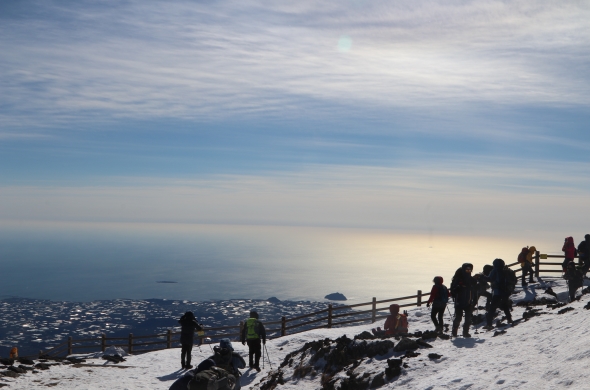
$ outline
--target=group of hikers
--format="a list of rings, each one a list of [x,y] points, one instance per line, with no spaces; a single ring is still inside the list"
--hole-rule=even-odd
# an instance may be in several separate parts
[[[224,390],[237,390],[241,389],[240,380],[241,373],[239,370],[246,367],[244,359],[236,352],[228,338],[222,338],[218,346],[213,347],[213,355],[203,361],[193,370],[188,372],[172,384],[169,390],[178,390],[182,389],[197,390],[213,389]],[[241,341],[243,345],[248,345],[249,351],[249,368],[260,372],[260,362],[263,347],[266,343],[266,330],[256,311],[252,310],[241,331]],[[199,324],[194,314],[188,310],[178,321],[181,326],[181,368],[187,370],[192,369],[191,360],[191,354],[194,342],[195,331],[202,338],[203,325]]]
[[[518,280],[514,271],[508,267],[502,259],[497,258],[489,265],[483,266],[483,272],[473,275],[473,265],[465,262],[455,273],[452,279],[450,289],[443,284],[443,277],[439,276],[434,277],[432,290],[426,307],[431,307],[431,319],[438,333],[444,333],[443,317],[446,309],[451,316],[451,311],[447,307],[450,298],[454,303],[454,311],[451,334],[457,338],[460,325],[464,317],[462,332],[462,337],[471,337],[469,331],[472,321],[473,312],[478,309],[479,297],[486,297],[486,324],[483,329],[493,329],[492,324],[498,309],[503,310],[507,324],[513,322],[511,313],[512,303],[510,297],[514,291]],[[562,250],[566,258],[562,264],[563,276],[567,282],[570,303],[575,299],[576,291],[583,286],[585,277],[590,267],[590,234],[586,234],[584,240],[576,247],[572,237],[566,237]],[[399,313],[400,306],[394,303],[390,308],[390,315],[385,322],[384,329],[378,328],[373,330],[374,335],[402,335],[408,332],[407,313]],[[523,287],[527,287],[529,283],[533,283],[533,269],[536,247],[532,246],[523,247],[517,258],[522,270],[521,283]],[[575,263],[575,256],[579,256],[579,264]]]
[[[451,314],[447,307],[450,298],[454,303],[454,313],[451,333],[453,337],[458,337],[459,326],[463,320],[462,337],[471,337],[469,331],[472,321],[473,312],[478,309],[479,297],[486,297],[486,325],[483,329],[493,329],[492,324],[498,309],[503,310],[507,324],[513,323],[511,312],[512,308],[511,295],[514,291],[518,280],[514,271],[501,259],[497,258],[489,265],[485,265],[482,272],[472,275],[474,268],[471,263],[465,263],[457,269],[448,288],[444,285],[443,277],[435,276],[427,306],[431,308],[431,318],[437,332],[441,334],[445,331],[443,317],[446,310]],[[245,368],[245,361],[233,348],[229,339],[221,339],[220,344],[213,349],[213,355],[199,364],[196,369],[188,372],[171,386],[170,390],[188,389],[193,390],[207,389],[232,390],[240,389],[240,369]],[[577,289],[583,286],[583,280],[590,267],[590,234],[586,234],[585,239],[576,248],[572,237],[566,237],[562,250],[566,256],[562,265],[564,276],[568,283],[570,301],[574,300]],[[260,362],[263,346],[266,342],[266,332],[257,312],[252,310],[241,331],[241,342],[248,345],[249,353],[249,368],[260,372]],[[197,321],[192,312],[186,312],[179,320],[181,327],[181,367],[187,370],[191,368],[191,354],[195,331],[202,337],[203,327]],[[378,328],[372,330],[374,334],[380,336],[396,336],[408,333],[407,311],[400,312],[400,305],[393,304],[389,306],[390,314],[385,321],[384,329]],[[524,288],[533,281],[533,269],[536,246],[523,247],[517,258],[522,270],[521,283]],[[579,256],[579,265],[574,261]]]

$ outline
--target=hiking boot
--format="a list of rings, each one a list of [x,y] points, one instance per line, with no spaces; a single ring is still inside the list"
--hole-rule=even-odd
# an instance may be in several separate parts
[[[465,338],[470,338],[472,337],[470,333],[467,332],[469,331],[463,331],[462,336]]]
[[[191,364],[187,364],[183,367],[186,369],[191,369],[193,366]]]
[[[437,326],[435,332],[439,334],[442,334],[443,332],[443,326],[439,326],[438,328]]]
[[[261,370],[259,366],[256,366],[254,367],[257,372],[260,372]]]

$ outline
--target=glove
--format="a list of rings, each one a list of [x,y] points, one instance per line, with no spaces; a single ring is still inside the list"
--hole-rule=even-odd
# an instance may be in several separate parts
[[[431,304],[429,301],[426,306],[427,306],[428,309],[431,305]]]

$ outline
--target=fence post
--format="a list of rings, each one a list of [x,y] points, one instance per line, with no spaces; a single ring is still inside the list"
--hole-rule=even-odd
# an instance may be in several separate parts
[[[167,332],[167,348],[170,349],[172,344],[172,333],[170,329],[168,329]]]
[[[101,334],[101,351],[104,352],[105,352],[106,348],[106,336],[103,332],[103,334]]]
[[[129,335],[128,348],[128,352],[130,355],[133,351],[133,334],[131,333]]]
[[[72,336],[69,336],[68,339],[68,355],[72,355],[73,353],[73,343]]]
[[[333,309],[332,304],[329,304],[328,307],[328,322],[327,327],[330,328],[332,327],[332,313]]]
[[[417,306],[421,306],[422,304],[422,292],[423,291],[419,290],[417,292]]]
[[[285,336],[286,334],[286,317],[283,316],[281,319],[281,336]]]
[[[540,266],[540,253],[541,252],[537,251],[535,253],[535,275],[538,279],[539,276]]]
[[[375,323],[376,321],[376,312],[377,314],[376,305],[376,297],[373,297],[372,300],[372,323]]]

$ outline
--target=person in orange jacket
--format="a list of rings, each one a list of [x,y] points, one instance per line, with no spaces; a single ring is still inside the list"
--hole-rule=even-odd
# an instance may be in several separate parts
[[[390,314],[386,319],[384,326],[384,331],[379,327],[372,330],[373,334],[377,336],[395,336],[408,333],[408,328],[407,313],[399,313],[400,306],[396,304],[391,304],[389,308]]]

